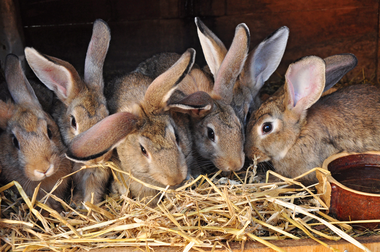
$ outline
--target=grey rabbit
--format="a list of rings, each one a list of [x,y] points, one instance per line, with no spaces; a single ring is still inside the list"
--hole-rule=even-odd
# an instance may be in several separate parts
[[[8,183],[14,180],[19,182],[28,196],[32,197],[36,187],[41,183],[37,196],[37,200],[40,200],[46,193],[51,191],[60,178],[71,173],[72,163],[65,156],[66,149],[62,141],[58,127],[52,118],[42,108],[32,88],[24,74],[18,57],[10,53],[6,59],[5,70],[7,86],[13,101],[9,100],[6,102],[0,100],[0,127],[2,131],[0,134],[0,170],[2,170],[0,178],[0,183]],[[64,200],[69,189],[70,181],[68,178],[63,180],[57,189],[52,193]],[[47,202],[48,205],[56,210],[62,210],[61,204],[50,197]]]

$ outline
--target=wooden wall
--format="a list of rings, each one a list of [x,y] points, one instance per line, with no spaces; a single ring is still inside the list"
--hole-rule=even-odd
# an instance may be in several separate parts
[[[115,0],[19,0],[19,6],[26,46],[31,46],[43,53],[61,58],[70,62],[82,73],[87,46],[92,33],[92,23],[96,18],[101,18],[108,22],[111,29],[112,40],[105,64],[105,74],[117,71],[131,71],[143,60],[157,53],[165,51],[183,52],[190,47],[197,49],[197,61],[201,64],[205,64],[197,35],[193,17],[199,16],[210,29],[229,47],[237,24],[245,22],[251,30],[251,50],[263,39],[281,26],[289,26],[290,36],[285,54],[277,73],[283,75],[289,63],[303,56],[310,55],[326,56],[348,52],[353,53],[359,58],[359,65],[348,77],[362,77],[362,69],[367,78],[379,77],[378,49],[379,27],[379,0],[360,0],[282,0]]]

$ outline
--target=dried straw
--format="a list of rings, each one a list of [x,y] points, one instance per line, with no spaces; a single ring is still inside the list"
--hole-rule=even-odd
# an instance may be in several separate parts
[[[36,201],[36,193],[30,200],[18,182],[14,181],[0,188],[1,202],[0,236],[2,241],[1,251],[12,251],[49,250],[58,251],[82,249],[86,250],[115,247],[139,247],[143,249],[161,246],[174,246],[188,252],[191,249],[201,250],[206,247],[215,250],[228,247],[229,242],[242,242],[243,249],[245,241],[257,241],[276,251],[285,251],[269,242],[273,240],[311,238],[328,247],[330,246],[320,241],[321,237],[333,240],[344,239],[366,251],[370,251],[348,234],[353,232],[349,222],[340,222],[323,213],[328,208],[315,192],[314,187],[306,187],[294,179],[286,178],[271,171],[266,176],[276,176],[281,182],[265,183],[249,183],[256,180],[256,165],[231,178],[220,178],[220,172],[211,177],[201,176],[176,189],[162,188],[144,183],[109,162],[103,165],[111,168],[114,175],[121,178],[120,173],[127,174],[130,178],[158,191],[157,198],[162,198],[156,206],[145,205],[149,200],[137,201],[126,196],[108,195],[105,201],[97,205],[85,201],[81,207],[74,208],[50,192],[42,201]],[[48,197],[52,197],[60,202],[66,211],[60,214],[43,203]],[[12,188],[16,188],[21,198],[13,192]],[[49,214],[42,215],[41,208]],[[92,166],[83,169],[96,168]],[[320,225],[326,226],[321,230]]]

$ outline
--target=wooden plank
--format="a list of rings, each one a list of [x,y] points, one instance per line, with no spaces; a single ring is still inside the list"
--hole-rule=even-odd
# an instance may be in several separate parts
[[[215,0],[210,0],[206,1],[202,0],[179,0],[180,10],[180,17],[184,18],[185,17],[206,16],[222,16],[226,14],[226,3],[225,1]]]
[[[291,240],[271,241],[269,242],[283,249],[288,252],[299,252],[303,251],[324,252],[330,252],[331,249],[324,246],[311,239],[302,239],[300,240]],[[228,246],[226,244],[226,248],[220,249],[216,249],[215,251],[223,252],[227,252],[231,251],[235,252],[239,252],[243,251],[248,252],[272,252],[275,251],[257,242],[245,242],[244,248],[241,243],[229,243],[231,250],[227,249]],[[348,251],[350,252],[363,251],[354,245],[343,240],[335,241],[331,241],[323,239],[321,240],[326,243],[330,246],[340,251]],[[371,236],[369,237],[361,237],[357,238],[358,241],[368,248],[371,252],[376,252],[380,251],[380,236]],[[136,251],[136,247],[118,247],[114,248],[109,248],[95,249],[91,251],[95,252],[129,252]],[[184,250],[177,247],[154,247],[154,251],[159,252],[167,252],[182,251]],[[211,249],[203,249],[201,250],[207,251],[211,251]],[[145,249],[145,247],[140,247],[141,249]],[[197,251],[192,249],[191,251]]]
[[[359,74],[363,68],[368,76],[372,76],[376,73],[377,51],[377,27],[378,19],[377,8],[360,8],[328,9],[309,11],[303,11],[292,13],[279,13],[273,16],[262,13],[250,14],[222,17],[206,20],[205,24],[214,23],[214,31],[228,47],[233,36],[234,28],[238,23],[245,22],[251,30],[251,50],[268,35],[273,31],[284,25],[288,26],[290,30],[290,36],[285,54],[278,71],[283,76],[289,64],[298,58],[309,55],[316,55],[322,57],[326,57],[335,54],[351,52],[355,54],[358,58],[359,62],[358,66],[353,71],[348,74],[350,78]]]
[[[81,17],[77,9],[73,14],[69,14],[63,9],[73,6],[83,10],[90,0],[83,0],[75,6],[74,1],[54,0],[50,1],[32,0],[26,5],[26,0],[20,1],[30,8],[27,12],[29,19],[26,23],[31,24],[45,20],[45,24],[52,22],[52,26],[29,26],[25,28],[26,45],[35,47],[42,52],[62,58],[71,62],[79,69],[83,68],[84,57],[91,34],[92,26],[91,22],[97,17],[109,17],[108,22],[111,28],[112,40],[105,64],[106,71],[129,71],[134,69],[140,62],[157,53],[167,51],[183,52],[190,47],[197,49],[197,62],[201,65],[205,64],[192,15],[182,18],[176,17],[183,15],[181,7],[186,2],[193,5],[190,12],[194,14],[205,13],[202,19],[211,30],[229,47],[237,24],[245,22],[251,30],[251,50],[272,32],[285,24],[290,28],[290,39],[283,60],[278,70],[279,75],[284,74],[289,64],[298,58],[308,55],[317,55],[321,57],[326,57],[334,54],[350,52],[355,54],[359,58],[359,63],[355,70],[348,74],[348,78],[360,75],[364,68],[366,76],[373,77],[380,66],[378,66],[378,12],[379,6],[377,0],[363,1],[350,0],[341,5],[325,0],[313,0],[307,5],[296,0],[281,1],[265,0],[257,1],[253,5],[249,0],[234,3],[232,7],[230,0],[218,4],[213,0],[207,1],[161,0],[147,6],[140,4],[133,7],[130,1],[112,0],[93,0],[97,8],[89,9],[89,13]],[[89,22],[67,25],[56,25],[51,19],[60,11],[63,15],[67,14],[66,21],[84,21]],[[136,19],[146,8],[147,14],[140,19]],[[244,8],[243,13],[235,13],[235,9]],[[41,10],[36,6],[43,4],[47,5]],[[129,12],[135,12],[136,16],[128,16]],[[104,7],[107,3],[110,7]],[[226,9],[228,14],[224,14]]]
[[[378,1],[376,0],[361,1],[359,0],[342,0],[328,1],[310,0],[306,1],[294,0],[279,1],[267,0],[254,1],[248,0],[242,0],[238,1],[232,0],[227,0],[227,15],[238,15],[252,13],[265,13],[269,16],[274,17],[280,13],[285,14],[291,15],[292,13],[287,12],[299,11],[303,12],[313,10],[322,10],[352,8],[372,8],[377,5]]]
[[[112,16],[112,1],[104,0],[83,0],[79,1],[73,0],[52,0],[48,1],[42,0],[20,0],[20,8],[22,20],[24,26],[56,25],[69,24],[84,23],[93,22],[95,19],[100,18],[107,20]]]
[[[376,74],[376,82],[379,83],[380,83],[380,59],[379,61],[380,53],[380,39],[379,41],[380,37],[380,19],[379,17],[379,21],[377,33],[377,44],[376,48],[377,52],[376,54],[377,58],[376,65],[377,69]],[[378,7],[378,12],[380,17],[380,4]]]

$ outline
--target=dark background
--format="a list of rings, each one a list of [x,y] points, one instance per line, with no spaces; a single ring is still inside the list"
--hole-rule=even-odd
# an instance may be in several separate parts
[[[356,0],[288,0],[284,1],[272,0],[221,0],[89,0],[14,0],[18,6],[25,46],[31,46],[43,53],[69,61],[82,75],[87,47],[91,36],[93,21],[99,17],[110,25],[112,38],[104,69],[106,77],[115,72],[127,72],[133,70],[140,62],[157,53],[167,51],[182,53],[191,46],[197,50],[197,62],[201,65],[205,63],[196,31],[194,17],[199,16],[210,29],[229,47],[236,27],[239,23],[245,22],[251,31],[251,50],[267,36],[280,27],[286,25],[290,30],[290,36],[285,54],[276,76],[282,76],[291,62],[306,55],[315,55],[323,57],[346,52],[354,53],[359,58],[359,65],[349,74],[347,78],[363,78],[363,71],[366,78],[377,81],[379,68],[378,57],[379,17],[379,0],[360,1]]]

